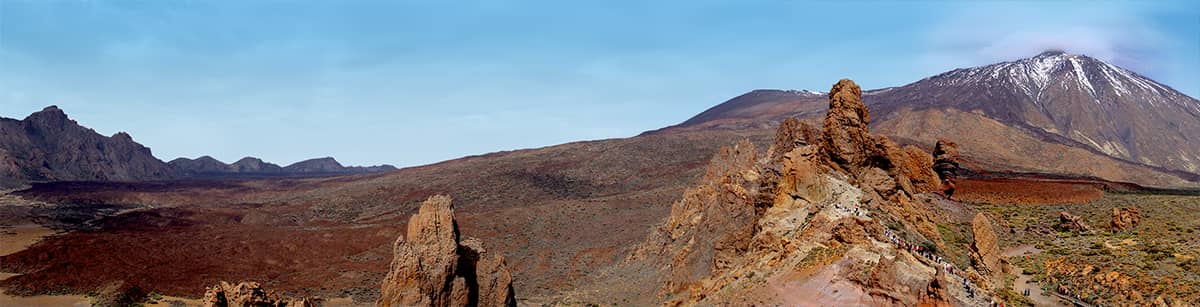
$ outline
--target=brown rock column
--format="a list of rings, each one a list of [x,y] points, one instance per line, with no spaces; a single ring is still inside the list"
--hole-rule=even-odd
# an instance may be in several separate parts
[[[502,256],[488,253],[479,239],[468,239],[459,244],[459,232],[455,221],[450,196],[437,195],[426,200],[417,213],[411,217],[406,236],[398,239],[395,244],[393,260],[389,271],[382,284],[378,306],[515,306],[515,297],[512,286],[512,278]]]

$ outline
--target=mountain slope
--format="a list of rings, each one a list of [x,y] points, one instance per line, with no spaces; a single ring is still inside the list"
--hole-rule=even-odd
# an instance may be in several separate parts
[[[71,120],[64,112],[55,106],[50,106],[21,120],[0,118],[0,186],[16,186],[32,181],[87,180],[120,181],[172,178],[176,174],[170,167],[153,156],[150,149],[135,142],[130,135],[122,132],[106,137]]]
[[[899,140],[928,144],[937,138],[933,133],[956,131],[974,134],[977,138],[964,138],[961,143],[968,158],[997,171],[1041,172],[1087,176],[1159,186],[1195,186],[1200,177],[1200,102],[1143,76],[1090,57],[1059,52],[1046,52],[1030,58],[978,67],[953,70],[903,86],[863,92],[864,98],[877,119],[871,123],[879,131]],[[755,91],[730,100],[680,124],[650,133],[689,130],[728,129],[757,129],[793,116],[812,121],[828,107],[818,102],[825,98],[777,95],[763,96]],[[930,125],[948,124],[946,114],[958,114],[951,126],[935,127]],[[991,146],[1003,143],[1014,145],[1003,147]],[[1001,126],[1006,133],[994,133]]]
[[[1087,56],[1052,51],[1029,58],[979,67],[955,70],[921,80],[874,97],[873,103],[883,110],[910,107],[914,109],[939,109],[952,108],[970,112],[976,112],[1013,126],[1024,126],[1064,137],[1117,158],[1171,169],[1200,173],[1200,101],[1133,72]]]

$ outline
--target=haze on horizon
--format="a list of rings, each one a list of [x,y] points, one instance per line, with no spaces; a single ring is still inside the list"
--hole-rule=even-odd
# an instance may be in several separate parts
[[[460,3],[359,1],[306,3],[261,1],[149,1],[145,2],[0,0],[0,117],[22,118],[49,105],[58,105],[75,120],[106,135],[125,130],[162,160],[210,155],[228,163],[249,155],[283,165],[309,158],[331,156],[348,165],[418,165],[475,154],[592,139],[626,137],[679,122],[729,98],[757,88],[827,90],[832,81],[850,76],[865,88],[898,86],[944,71],[1031,56],[1049,48],[1092,56],[1131,69],[1196,98],[1200,91],[1200,4],[1188,1],[1138,2],[850,2],[601,2],[593,3],[469,1]]]

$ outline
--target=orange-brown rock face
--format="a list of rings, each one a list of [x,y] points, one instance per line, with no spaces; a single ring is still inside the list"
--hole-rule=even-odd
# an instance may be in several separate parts
[[[939,139],[935,145],[933,154],[934,162],[933,168],[941,181],[941,191],[948,196],[952,196],[955,189],[957,174],[959,167],[959,153],[958,146],[955,142],[944,139]]]
[[[931,155],[915,147],[903,149],[886,137],[871,135],[868,127],[870,120],[869,112],[862,100],[861,90],[852,80],[844,79],[834,85],[829,94],[829,110],[824,120],[821,150],[828,159],[836,166],[844,168],[852,175],[858,176],[873,167],[886,171],[888,176],[893,178],[896,186],[910,194],[933,191],[938,185],[938,179],[932,169],[934,161]]]
[[[760,175],[753,169],[758,156],[754,144],[744,141],[734,146],[723,147],[710,163],[699,186],[685,192],[682,199],[674,204],[667,221],[652,233],[630,258],[630,261],[649,261],[652,266],[668,268],[660,281],[665,292],[677,292],[685,289],[702,278],[711,274],[714,269],[728,265],[728,259],[734,258],[745,251],[748,238],[754,226],[755,211],[754,206],[758,185],[756,180]]]
[[[781,122],[777,130],[774,143],[770,151],[771,157],[779,157],[794,149],[811,143],[817,141],[819,137],[812,127],[796,118],[787,118]]]
[[[438,195],[429,198],[410,219],[406,236],[398,239],[394,248],[394,257],[389,272],[382,283],[381,296],[376,305],[386,306],[515,306],[515,298],[512,288],[512,278],[502,256],[489,254],[479,240],[468,238],[460,244],[459,233],[453,214],[451,199],[447,196]]]
[[[977,213],[972,221],[972,229],[974,237],[974,241],[971,247],[971,254],[972,260],[975,264],[982,272],[993,273],[1001,271],[1001,262],[997,236],[994,230],[993,223],[982,213]]]
[[[1129,207],[1125,208],[1112,208],[1112,219],[1110,223],[1110,228],[1115,231],[1119,231],[1135,227],[1140,223],[1140,213],[1136,207]]]
[[[312,299],[291,299],[283,298],[270,291],[263,289],[260,284],[253,282],[241,282],[235,285],[223,281],[218,284],[207,288],[206,292],[202,301],[203,307],[302,307],[315,306],[319,305],[317,301]]]
[[[851,80],[843,79],[835,84],[829,94],[829,110],[823,123],[822,152],[835,163],[841,165],[862,166],[867,164],[876,142],[867,130],[870,119],[869,112],[861,98],[861,88]]]
[[[938,246],[945,245],[933,221],[932,213],[913,202],[911,196],[919,193],[936,191],[939,179],[932,169],[934,162],[930,155],[914,147],[903,149],[886,137],[870,135],[868,128],[870,117],[862,98],[860,88],[851,80],[843,79],[836,83],[830,91],[829,110],[824,121],[822,141],[819,150],[828,162],[827,166],[835,170],[843,171],[857,181],[858,185],[866,191],[863,202],[880,204],[888,212]]]
[[[914,146],[909,145],[897,150],[888,152],[888,159],[894,163],[897,180],[901,183],[901,187],[910,194],[916,194],[937,191],[941,186],[939,178],[933,169],[934,163],[933,157],[928,153]]]

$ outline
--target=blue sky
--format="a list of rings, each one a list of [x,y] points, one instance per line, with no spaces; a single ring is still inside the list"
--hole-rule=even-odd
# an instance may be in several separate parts
[[[228,163],[246,155],[284,164],[312,157],[333,156],[346,164],[417,165],[492,151],[545,146],[579,140],[626,137],[679,122],[729,98],[757,88],[826,90],[837,79],[850,77],[867,88],[902,85],[946,70],[1026,57],[1051,48],[1090,55],[1130,68],[1197,98],[1200,93],[1200,2],[1046,2],[694,1],[114,1],[0,0],[0,116],[21,118],[50,104],[58,105],[76,120],[106,135],[125,130],[163,159],[211,155]]]

